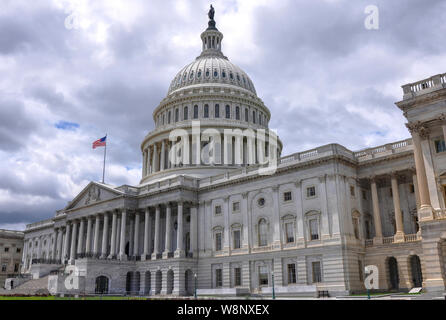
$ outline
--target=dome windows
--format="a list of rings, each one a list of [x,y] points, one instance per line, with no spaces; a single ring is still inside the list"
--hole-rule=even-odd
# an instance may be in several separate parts
[[[175,122],[178,122],[179,120],[179,111],[178,107],[175,111]]]
[[[235,79],[234,78],[233,74],[231,71],[229,75],[231,80]]]
[[[194,71],[192,70],[189,75],[189,79],[192,80],[194,76]]]
[[[184,73],[183,78],[183,82],[186,81],[187,75],[188,74]]]
[[[240,120],[240,109],[237,105],[236,108],[236,120]]]
[[[230,106],[228,105],[226,105],[225,110],[225,117],[228,119],[230,119],[231,114],[230,110]]]
[[[198,105],[195,105],[194,108],[193,114],[193,118],[196,119],[198,118],[198,110],[199,112],[198,107]]]
[[[201,77],[202,72],[200,68],[197,74],[197,78],[201,78]]]
[[[204,106],[204,118],[208,118],[209,116],[209,107],[206,103]]]
[[[218,77],[218,73],[217,69],[214,69],[214,73],[213,74],[214,78],[217,78]]]
[[[249,111],[247,107],[245,110],[245,121],[248,122],[249,122]]]
[[[241,80],[239,75],[237,72],[236,78],[237,76],[237,81],[240,82]]]
[[[215,105],[214,116],[215,118],[219,118],[219,104],[217,104]]]
[[[206,73],[205,74],[206,78],[209,78],[210,74],[210,73],[209,69],[206,69]]]
[[[184,120],[188,120],[188,108],[189,107],[185,106],[183,112],[183,116]]]
[[[222,78],[226,78],[226,73],[224,69],[222,72]]]

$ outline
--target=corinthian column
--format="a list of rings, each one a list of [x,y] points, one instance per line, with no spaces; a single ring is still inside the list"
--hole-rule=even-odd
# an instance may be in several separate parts
[[[145,261],[150,253],[150,233],[151,229],[150,222],[150,212],[149,207],[146,207],[145,210],[144,232],[144,248],[143,255],[141,259]]]
[[[135,215],[134,234],[134,241],[133,252],[134,256],[138,256],[139,254],[139,228],[140,216],[139,212],[136,212]]]
[[[429,193],[428,185],[424,160],[422,152],[420,135],[418,131],[423,128],[416,124],[407,124],[406,126],[408,127],[412,135],[414,146],[414,157],[416,168],[416,173],[419,191],[420,201],[420,207],[418,211],[419,215],[420,221],[424,221],[433,219],[433,211],[430,198]]]
[[[104,215],[103,233],[102,244],[102,251],[101,258],[105,258],[107,257],[108,245],[108,227],[109,227],[108,223],[109,219],[109,215],[108,212],[105,212]]]
[[[160,167],[160,171],[163,171],[165,168],[165,140],[162,140],[161,147]]]
[[[126,260],[125,247],[126,243],[125,239],[126,233],[126,210],[124,209],[122,209],[121,218],[121,227],[120,246],[120,251],[119,256],[120,260]]]
[[[171,225],[172,227],[171,220],[171,206],[169,202],[166,206],[166,225],[165,244],[165,250],[163,254],[163,258],[168,258],[168,252],[169,254],[172,250],[171,245],[171,236],[172,230]]]
[[[99,252],[99,241],[100,223],[100,215],[98,214],[96,214],[95,225],[94,238],[93,251],[95,256],[97,256]]]
[[[404,236],[403,221],[402,214],[400,206],[400,199],[399,194],[397,177],[395,173],[391,173],[391,180],[392,192],[393,200],[395,215],[396,229],[396,233],[394,237],[395,238],[395,242],[404,242]]]
[[[109,256],[109,258],[114,258],[114,257],[116,254],[116,242],[117,224],[117,214],[116,210],[114,210],[112,216],[112,225],[111,244],[111,248]]]
[[[76,244],[77,226],[77,222],[73,220],[72,229],[73,227],[71,241],[70,260],[70,264],[74,264],[74,262],[76,258]]]
[[[92,222],[92,218],[90,215],[87,219],[87,228],[86,245],[86,250],[87,255],[91,253],[91,240]]]
[[[160,206],[158,205],[156,206],[155,217],[155,233],[154,244],[154,248],[152,256],[152,260],[155,260],[157,257],[158,253],[159,254],[160,238]]]
[[[373,212],[375,231],[375,237],[373,241],[376,244],[381,244],[382,242],[382,227],[380,214],[379,201],[377,189],[376,181],[375,177],[371,177],[371,190],[372,200]]]
[[[184,255],[183,236],[183,204],[182,202],[178,202],[178,208],[177,213],[178,211],[177,222],[177,248],[175,252],[175,257],[180,257]]]
[[[84,219],[81,218],[80,223],[80,225],[78,239],[77,253],[80,254],[84,253],[83,252],[84,240]]]

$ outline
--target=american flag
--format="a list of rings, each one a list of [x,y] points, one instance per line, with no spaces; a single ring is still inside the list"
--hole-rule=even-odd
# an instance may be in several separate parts
[[[106,136],[97,140],[92,143],[92,148],[95,149],[97,147],[106,146]]]

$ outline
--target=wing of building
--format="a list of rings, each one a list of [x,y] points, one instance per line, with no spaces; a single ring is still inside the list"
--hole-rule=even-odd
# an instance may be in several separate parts
[[[270,295],[274,285],[275,295],[311,296],[318,291],[328,291],[331,296],[365,291],[365,266],[375,265],[379,279],[373,284],[381,290],[423,287],[427,292],[445,291],[446,235],[445,189],[446,183],[446,74],[438,75],[403,87],[404,97],[396,105],[404,112],[413,138],[359,151],[352,151],[338,144],[331,144],[285,156],[281,155],[282,143],[267,127],[272,114],[257,95],[252,81],[244,71],[229,61],[222,51],[223,34],[217,29],[213,16],[202,35],[202,53],[179,71],[172,81],[166,96],[154,110],[155,129],[144,137],[141,146],[143,162],[142,178],[138,186],[113,186],[92,181],[64,208],[58,211],[52,219],[31,224],[26,227],[22,270],[36,278],[52,273],[49,288],[52,293],[126,293],[150,295],[191,295],[197,286],[198,294],[219,295],[255,294]],[[76,267],[80,288],[66,288],[66,274],[55,272],[72,265]]]

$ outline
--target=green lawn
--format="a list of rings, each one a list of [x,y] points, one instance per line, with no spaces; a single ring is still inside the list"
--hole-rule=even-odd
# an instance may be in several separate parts
[[[45,296],[26,296],[22,297],[18,296],[0,296],[0,300],[147,300],[147,298],[143,297],[134,297],[112,296],[104,296],[102,297],[98,296],[78,297],[80,298],[71,297],[67,297]]]

